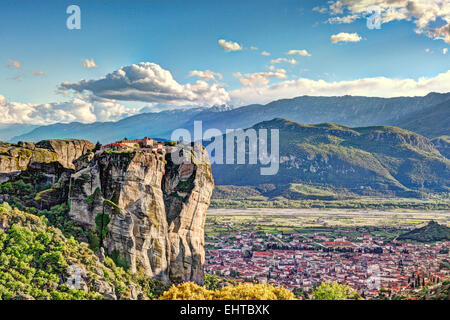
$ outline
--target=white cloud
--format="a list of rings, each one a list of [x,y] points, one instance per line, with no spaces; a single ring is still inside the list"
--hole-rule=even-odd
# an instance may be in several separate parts
[[[450,92],[450,70],[431,78],[422,77],[416,80],[411,78],[401,79],[392,79],[384,77],[365,78],[349,81],[337,81],[313,80],[305,78],[300,78],[296,80],[288,80],[276,84],[257,87],[246,87],[230,92],[231,100],[232,104],[237,106],[258,103],[267,103],[274,100],[290,98],[304,95],[325,96],[333,96],[352,95],[386,97],[407,96],[422,96],[432,92]]]
[[[285,62],[291,64],[297,64],[297,61],[294,59],[280,58],[275,59],[271,60],[272,65],[273,64]]]
[[[22,65],[22,62],[20,61],[8,59],[8,65],[7,63],[6,67],[12,69],[20,69]]]
[[[333,3],[332,1],[329,7],[331,13],[335,15],[344,13],[343,12],[343,10],[344,4],[341,2],[343,1],[336,1]]]
[[[357,42],[361,41],[362,38],[356,33],[349,33],[341,32],[330,37],[330,41],[333,43],[344,42]]]
[[[327,21],[327,23],[332,24],[348,24],[352,23],[361,16],[354,14],[353,15],[349,15],[341,17],[330,17]]]
[[[205,106],[226,104],[229,99],[228,92],[217,83],[210,84],[203,80],[198,80],[192,84],[179,84],[173,77],[170,71],[163,69],[158,64],[147,62],[125,66],[96,80],[82,80],[75,83],[71,83],[65,82],[59,85],[59,90],[73,90],[77,92],[89,91],[96,96],[111,99],[127,101],[136,101],[162,103],[170,105],[192,105],[192,104]]]
[[[239,51],[243,49],[243,48],[239,43],[231,41],[227,41],[223,39],[218,40],[218,42],[219,46],[225,51],[228,52],[235,51]]]
[[[425,51],[426,53],[430,53],[432,51],[428,48],[426,48]]]
[[[0,94],[0,115],[1,113],[0,123],[6,124],[11,123],[45,125],[56,123],[65,123],[74,122],[91,123],[97,121],[115,121],[140,112],[136,109],[127,108],[113,100],[92,98],[92,99],[79,97],[67,102],[57,102],[42,104],[34,104],[15,102],[8,102],[4,96]]]
[[[266,51],[263,51],[262,50],[261,55],[266,56],[270,56],[271,54],[270,53]]]
[[[194,71],[190,71],[189,76],[194,77],[198,77],[206,81],[212,80],[214,81],[218,79],[220,80],[223,79],[223,76],[219,73],[214,72],[210,70],[206,70],[202,71],[198,70],[192,70]]]
[[[85,68],[89,69],[94,68],[98,68],[98,67],[95,62],[93,58],[91,59],[84,59],[83,58],[82,63],[81,65]]]
[[[344,1],[331,1],[330,10],[333,13],[346,10],[350,12],[350,16],[357,15],[361,17],[366,17],[371,14],[370,9],[376,7],[380,10],[382,24],[397,20],[405,20],[412,21],[416,27],[415,31],[419,34],[424,34],[431,38],[444,40],[445,42],[450,43],[450,1],[446,0],[352,0]],[[336,18],[334,21],[343,21]],[[435,27],[436,23],[441,26]]]
[[[261,85],[267,85],[269,82],[269,78],[287,79],[286,72],[286,70],[282,69],[278,69],[274,72],[264,72],[245,74],[241,74],[240,72],[236,73],[233,74],[234,77],[239,78],[240,83],[245,86],[253,87]]]
[[[290,50],[285,54],[292,55],[307,56],[311,56],[311,55],[307,50],[301,49],[303,50]]]
[[[258,50],[258,48],[254,46],[250,46],[250,50]]]
[[[444,55],[447,54],[448,50],[448,48],[444,48],[442,51],[442,52]]]
[[[312,9],[313,11],[321,13],[322,14],[324,14],[329,10],[325,7],[321,7],[317,6]]]

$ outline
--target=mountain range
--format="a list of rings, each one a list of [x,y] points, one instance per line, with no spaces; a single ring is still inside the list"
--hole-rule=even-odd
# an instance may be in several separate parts
[[[38,141],[46,139],[76,138],[108,143],[126,138],[133,139],[148,136],[163,140],[169,140],[173,131],[178,128],[185,128],[192,132],[194,121],[202,121],[203,132],[211,127],[221,130],[241,128],[280,129],[280,171],[274,176],[260,176],[260,165],[212,165],[216,185],[250,186],[251,192],[271,197],[281,196],[290,199],[314,198],[319,199],[335,199],[345,195],[385,195],[415,197],[422,197],[425,192],[450,192],[450,94],[431,93],[422,97],[377,98],[352,96],[332,97],[318,97],[306,96],[275,101],[265,105],[252,105],[235,108],[224,106],[170,110],[156,113],[144,113],[113,122],[55,124],[47,126],[31,127],[29,132],[24,133],[25,128],[10,125],[10,130],[3,131],[9,134],[19,132],[11,141]]]
[[[448,123],[450,118],[450,93],[430,93],[422,97],[404,97],[386,98],[351,96],[332,97],[308,96],[279,100],[263,105],[256,104],[234,108],[219,106],[211,108],[197,108],[170,110],[156,113],[144,113],[126,118],[116,122],[97,122],[89,124],[78,123],[58,124],[29,128],[29,132],[21,132],[11,138],[11,134],[3,135],[0,127],[0,140],[7,140],[12,142],[23,141],[37,141],[54,138],[76,138],[107,143],[121,139],[125,137],[132,139],[147,136],[169,139],[174,129],[183,128],[193,131],[193,121],[202,121],[203,129],[216,128],[223,131],[227,129],[248,128],[260,122],[278,118],[282,118],[306,124],[329,122],[355,127],[382,125],[394,125],[418,132],[432,138],[443,135],[450,135]]]
[[[422,110],[414,112],[395,123],[396,126],[410,130],[431,138],[441,136],[450,135],[450,100],[449,100],[442,103],[428,107]]]

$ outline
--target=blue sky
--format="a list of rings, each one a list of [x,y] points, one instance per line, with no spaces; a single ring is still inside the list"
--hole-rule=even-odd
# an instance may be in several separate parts
[[[207,82],[221,87],[231,97],[221,99],[230,104],[264,103],[273,99],[305,94],[346,94],[341,82],[380,77],[418,81],[422,76],[430,80],[450,70],[450,53],[443,54],[450,45],[443,34],[428,35],[430,29],[436,30],[450,22],[450,16],[445,15],[444,0],[429,1],[437,8],[435,19],[424,26],[417,26],[425,11],[430,12],[430,8],[421,6],[425,2],[418,0],[416,9],[406,20],[403,6],[388,7],[387,0],[369,0],[386,11],[395,10],[395,19],[381,25],[381,29],[369,30],[360,8],[350,5],[333,12],[332,5],[341,1],[292,1],[288,0],[228,1],[208,0],[150,1],[46,1],[2,0],[0,15],[0,93],[7,101],[25,104],[63,103],[72,100],[75,94],[89,94],[84,99],[107,98],[128,108],[157,105],[204,104],[217,100],[192,98],[187,104],[184,100],[152,100],[154,95],[132,95],[146,98],[133,101],[121,95],[107,95],[105,91],[85,90],[86,86],[69,87],[65,95],[57,91],[58,85],[64,82],[75,84],[82,79],[94,81],[125,66],[146,62],[150,62],[171,73],[174,80],[180,85],[193,84],[199,79],[188,75],[193,70],[219,72],[222,78]],[[411,90],[409,82],[397,85],[379,85],[373,94],[383,96],[402,95],[421,94],[417,82]],[[67,30],[66,25],[66,8],[73,3],[81,8],[81,30]],[[359,41],[331,42],[330,37],[340,33],[357,34]],[[326,22],[329,18],[350,16],[354,14],[361,16],[351,23],[332,24]],[[241,50],[227,52],[217,43],[220,39],[240,44]],[[447,78],[440,78],[424,85],[434,91],[450,91],[446,86],[435,84]],[[88,69],[82,66],[83,59],[93,59],[97,67]],[[291,85],[300,78],[306,80],[284,91],[275,85]],[[307,56],[285,54],[290,50],[306,50]],[[296,64],[270,62],[279,58],[296,60]],[[350,84],[359,87],[348,94],[367,93],[357,83]],[[16,119],[10,106],[11,121]],[[93,88],[99,83],[91,82],[88,87]],[[322,89],[319,79],[328,85]],[[261,55],[262,51],[270,52],[270,56]],[[404,92],[397,88],[410,88]]]

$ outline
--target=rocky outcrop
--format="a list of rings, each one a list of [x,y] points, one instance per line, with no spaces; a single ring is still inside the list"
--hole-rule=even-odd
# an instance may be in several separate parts
[[[74,172],[75,164],[80,157],[87,156],[94,147],[91,142],[83,140],[46,140],[38,143],[22,142],[15,144],[0,143],[0,183],[16,180],[20,180],[33,186],[38,191],[34,198],[22,199],[23,205],[36,207],[40,209],[50,209],[52,206],[66,202],[68,194],[70,175]]]
[[[170,249],[170,279],[177,282],[184,281],[191,281],[202,282],[198,280],[203,279],[204,249],[204,226],[206,215],[206,211],[210,203],[210,199],[214,186],[214,182],[210,165],[206,160],[208,159],[207,153],[204,151],[193,154],[192,163],[184,163],[178,166],[174,164],[169,160],[163,182],[163,190],[169,233]]]
[[[97,230],[102,227],[106,238],[99,240],[109,254],[117,255],[126,260],[132,272],[142,271],[150,277],[164,281],[188,281],[203,282],[204,247],[204,225],[206,212],[214,184],[207,154],[203,148],[189,152],[189,161],[178,165],[173,163],[169,154],[146,150],[139,150],[127,152],[118,152],[98,151],[87,165],[72,175],[69,198],[71,204],[70,217],[88,230]],[[103,220],[101,215],[106,215],[107,226],[101,226],[96,222]]]
[[[27,170],[31,167],[37,168],[46,164],[57,164],[61,167],[67,169],[75,169],[73,161],[95,148],[91,142],[83,140],[68,140],[45,140],[37,143],[25,142],[20,142],[17,144],[0,143],[0,183],[3,183],[18,175],[22,172]]]
[[[99,238],[98,242],[108,255],[116,257],[127,264],[132,272],[142,271],[149,277],[167,282],[192,281],[203,283],[204,245],[204,229],[205,217],[214,183],[207,153],[203,148],[194,148],[185,152],[185,161],[177,165],[172,161],[170,151],[174,146],[166,145],[159,148],[138,149],[130,151],[95,150],[92,143],[82,140],[48,140],[37,143],[0,144],[0,183],[13,179],[20,179],[40,190],[23,205],[44,209],[49,209],[56,204],[70,203],[69,217],[88,232]]]
[[[56,154],[57,160],[62,166],[66,168],[75,169],[74,161],[93,150],[95,146],[90,142],[85,140],[63,139],[55,139],[51,140],[44,140],[37,143],[35,147],[48,150]]]

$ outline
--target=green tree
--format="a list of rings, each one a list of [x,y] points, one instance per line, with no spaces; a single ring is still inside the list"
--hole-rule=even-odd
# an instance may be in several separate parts
[[[335,282],[327,283],[323,282],[317,287],[313,290],[312,295],[312,300],[350,300],[359,299],[360,295],[356,291],[350,287],[345,285],[341,285]]]

